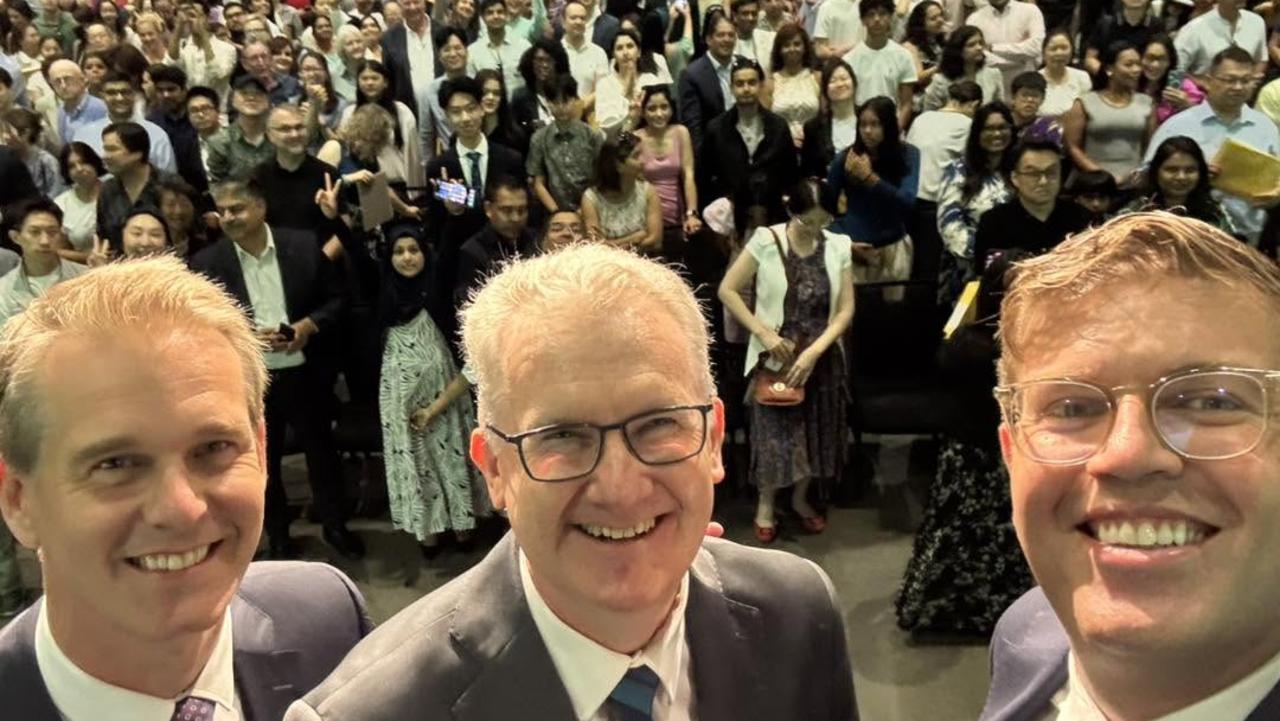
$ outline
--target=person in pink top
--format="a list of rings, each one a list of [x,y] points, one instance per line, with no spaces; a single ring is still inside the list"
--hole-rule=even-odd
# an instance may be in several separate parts
[[[663,224],[663,239],[662,256],[670,261],[683,262],[685,238],[700,231],[702,223],[697,211],[698,205],[694,159],[689,131],[682,125],[672,122],[675,104],[668,85],[654,85],[646,88],[641,101],[641,118],[635,133],[641,140],[644,176],[654,187],[661,203]]]

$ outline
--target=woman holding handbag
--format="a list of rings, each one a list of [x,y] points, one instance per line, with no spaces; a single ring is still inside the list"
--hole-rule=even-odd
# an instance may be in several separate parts
[[[786,223],[758,228],[720,283],[718,295],[725,307],[751,334],[747,352],[746,373],[750,378],[747,397],[751,434],[750,480],[760,490],[754,524],[757,539],[766,544],[776,539],[775,497],[778,490],[793,486],[791,504],[807,533],[822,533],[826,520],[809,504],[808,491],[814,479],[835,478],[841,472],[847,435],[846,365],[840,340],[853,318],[854,306],[851,238],[824,230],[833,218],[818,179],[801,181],[785,200],[789,219]],[[740,293],[754,277],[755,313],[744,302]]]

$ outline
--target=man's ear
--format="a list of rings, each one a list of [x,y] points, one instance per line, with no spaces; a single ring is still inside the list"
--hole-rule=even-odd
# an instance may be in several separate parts
[[[482,428],[477,428],[472,431],[469,449],[469,454],[472,461],[483,475],[488,489],[491,502],[495,510],[505,510],[507,506],[508,484],[500,468],[497,453],[490,443],[486,430]]]
[[[713,400],[713,407],[707,431],[707,443],[712,454],[712,475],[713,483],[717,484],[724,480],[726,474],[723,459],[723,446],[726,432],[725,427],[725,408],[722,400],[718,397]]]
[[[31,511],[30,495],[31,479],[13,472],[0,458],[0,513],[14,537],[24,546],[33,550],[39,547],[38,535]]]
[[[1007,469],[1011,465],[1014,446],[1010,428],[1006,423],[1002,422],[999,426],[998,430],[1002,459]]]

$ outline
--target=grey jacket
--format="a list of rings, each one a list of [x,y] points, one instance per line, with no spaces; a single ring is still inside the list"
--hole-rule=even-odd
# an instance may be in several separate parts
[[[234,635],[233,664],[237,694],[247,721],[280,721],[288,705],[321,682],[355,644],[372,629],[362,596],[349,579],[335,568],[319,563],[285,562],[252,563],[231,606]],[[0,707],[3,717],[28,721],[62,721],[38,669],[35,648],[35,634],[39,609],[37,603],[0,631]]]
[[[519,578],[517,546],[510,533],[480,564],[405,610],[370,635],[323,684],[289,709],[286,721],[400,721],[404,719],[482,721],[514,719],[573,720],[572,704],[531,616]],[[748,548],[718,539],[707,539],[693,563],[686,620],[697,715],[701,721],[797,720],[848,721],[857,715],[843,624],[829,579],[815,564],[790,554]]]

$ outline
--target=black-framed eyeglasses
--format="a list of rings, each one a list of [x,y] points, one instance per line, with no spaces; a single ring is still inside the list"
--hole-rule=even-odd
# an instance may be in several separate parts
[[[597,467],[603,454],[605,434],[614,430],[621,430],[626,446],[633,456],[646,465],[663,466],[679,463],[697,455],[704,449],[707,436],[707,415],[715,406],[708,404],[673,406],[643,412],[614,424],[569,423],[549,425],[514,434],[507,434],[490,424],[485,427],[501,439],[516,446],[524,470],[533,480],[543,482],[562,482],[576,480],[591,474]]]
[[[1086,462],[1104,448],[1112,432],[1119,395],[1137,393],[1146,396],[1149,417],[1162,443],[1177,455],[1193,460],[1227,460],[1253,451],[1264,437],[1269,421],[1272,388],[1280,377],[1280,370],[1225,367],[1188,369],[1162,378],[1150,384],[1106,388],[1086,381],[1070,378],[1042,379],[996,387],[994,392],[1017,445],[1034,460],[1045,465],[1067,466]]]

